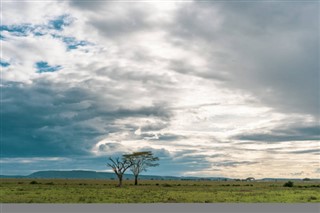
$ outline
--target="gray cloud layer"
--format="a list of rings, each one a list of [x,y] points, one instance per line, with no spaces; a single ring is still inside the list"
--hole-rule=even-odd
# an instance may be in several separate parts
[[[78,168],[99,164],[96,169],[105,169],[103,155],[117,155],[125,152],[134,151],[134,147],[152,151],[162,158],[161,167],[156,171],[168,174],[184,174],[189,172],[213,174],[226,168],[233,168],[229,175],[234,175],[239,167],[255,167],[260,162],[259,153],[266,161],[283,153],[287,156],[310,154],[310,161],[314,161],[313,155],[320,151],[312,143],[320,140],[319,125],[320,94],[319,79],[319,2],[242,2],[215,1],[173,2],[162,5],[150,3],[92,1],[60,1],[49,3],[61,13],[52,15],[42,14],[45,20],[37,20],[44,25],[54,17],[67,14],[73,21],[58,32],[53,29],[38,37],[31,33],[18,37],[7,32],[4,42],[4,55],[10,66],[4,68],[4,79],[2,83],[2,154],[6,159],[60,157],[70,160]],[[45,63],[62,66],[59,72],[37,74],[34,65],[40,59]],[[90,41],[90,45],[77,47],[71,51],[66,50],[63,38],[72,38],[76,41]],[[312,144],[299,151],[289,147],[270,147],[292,141]],[[13,20],[20,20],[19,8],[12,5],[7,10],[13,10]],[[67,165],[62,165],[55,161],[47,160],[55,168],[68,169]],[[30,12],[37,4],[23,3]],[[32,168],[14,163],[15,168]],[[43,165],[36,164],[36,168],[43,169]],[[6,163],[5,169],[10,170],[10,164]],[[51,49],[42,50],[47,44]],[[40,23],[29,23],[34,27]],[[48,35],[58,33],[60,37]],[[96,148],[97,154],[91,151]]]
[[[297,141],[304,141],[313,140],[317,141],[320,140],[320,129],[319,125],[316,124],[315,126],[301,127],[289,127],[285,129],[274,129],[269,133],[252,133],[239,135],[234,138],[241,140],[254,141],[275,142]]]
[[[87,154],[100,137],[108,135],[109,133],[127,130],[125,125],[114,125],[115,120],[128,117],[156,117],[163,120],[163,126],[153,127],[157,129],[165,128],[165,123],[170,117],[170,112],[165,111],[160,105],[147,107],[133,108],[118,107],[111,104],[115,102],[112,98],[106,99],[102,99],[93,92],[80,85],[75,87],[68,87],[67,85],[55,84],[40,79],[32,85],[21,84],[10,82],[2,89],[3,93],[2,99],[3,103],[2,112],[2,118],[5,122],[2,128],[3,136],[3,145],[5,148],[2,152],[4,156],[58,156]],[[136,130],[131,128],[131,131]]]
[[[216,79],[218,75],[229,77],[224,86],[244,89],[259,98],[262,102],[285,112],[295,112],[308,113],[319,118],[319,90],[319,31],[318,2],[268,2],[201,2],[193,3],[186,7],[182,7],[176,16],[176,25],[172,26],[171,34],[173,41],[185,48],[193,49],[208,59],[209,67],[206,71],[191,66],[187,68],[179,68],[180,72],[196,74],[202,77]],[[185,61],[179,62],[185,66]]]

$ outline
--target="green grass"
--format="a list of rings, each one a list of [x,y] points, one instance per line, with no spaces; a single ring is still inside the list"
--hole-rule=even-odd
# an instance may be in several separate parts
[[[283,187],[284,182],[259,182],[205,181],[140,181],[140,185],[134,186],[132,181],[125,181],[123,188],[115,187],[118,182],[107,180],[75,180],[53,179],[1,179],[0,186],[1,195],[0,199],[1,203],[215,203],[219,202],[236,203],[295,203],[320,202],[320,182],[295,182],[293,187]]]

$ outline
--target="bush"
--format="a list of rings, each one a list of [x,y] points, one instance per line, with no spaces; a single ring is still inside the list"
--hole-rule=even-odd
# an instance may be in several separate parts
[[[172,185],[165,183],[167,184],[163,184],[163,187],[172,187]]]
[[[54,183],[53,182],[50,182],[46,183],[46,185],[54,185]]]
[[[317,200],[317,197],[313,196],[310,196],[308,199],[308,201],[315,200]]]
[[[33,180],[33,181],[30,182],[30,184],[40,184],[38,182]]]
[[[286,187],[293,187],[294,183],[291,181],[286,182],[283,186]]]

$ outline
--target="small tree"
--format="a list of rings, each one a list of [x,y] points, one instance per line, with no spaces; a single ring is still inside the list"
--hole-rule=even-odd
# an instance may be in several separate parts
[[[118,186],[119,187],[123,186],[122,185],[123,175],[128,168],[132,166],[132,161],[128,158],[124,156],[120,159],[120,157],[117,157],[114,159],[110,157],[109,158],[110,162],[106,164],[111,167],[117,176],[119,181]]]
[[[253,177],[250,177],[246,178],[246,181],[254,181],[256,179]]]
[[[135,178],[135,185],[138,185],[138,177],[141,172],[146,171],[147,171],[147,168],[152,167],[159,166],[159,163],[154,163],[160,159],[158,157],[154,157],[152,152],[150,151],[146,151],[144,152],[135,152],[131,154],[127,155],[124,155],[124,157],[130,159],[131,163],[132,161],[132,165],[130,168]]]
[[[291,181],[289,181],[283,184],[285,185],[282,186],[287,187],[293,187],[294,183]]]

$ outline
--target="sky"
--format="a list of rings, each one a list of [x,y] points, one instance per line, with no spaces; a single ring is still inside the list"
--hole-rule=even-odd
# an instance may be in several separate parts
[[[1,143],[1,173],[9,175],[26,175],[39,170],[79,170],[112,171],[107,165],[107,158],[137,151],[151,151],[160,158],[159,167],[151,168],[144,174],[187,176],[242,178],[251,177],[320,178],[320,161],[319,28],[319,1],[311,1],[140,1],[12,1],[8,0],[1,4]]]

